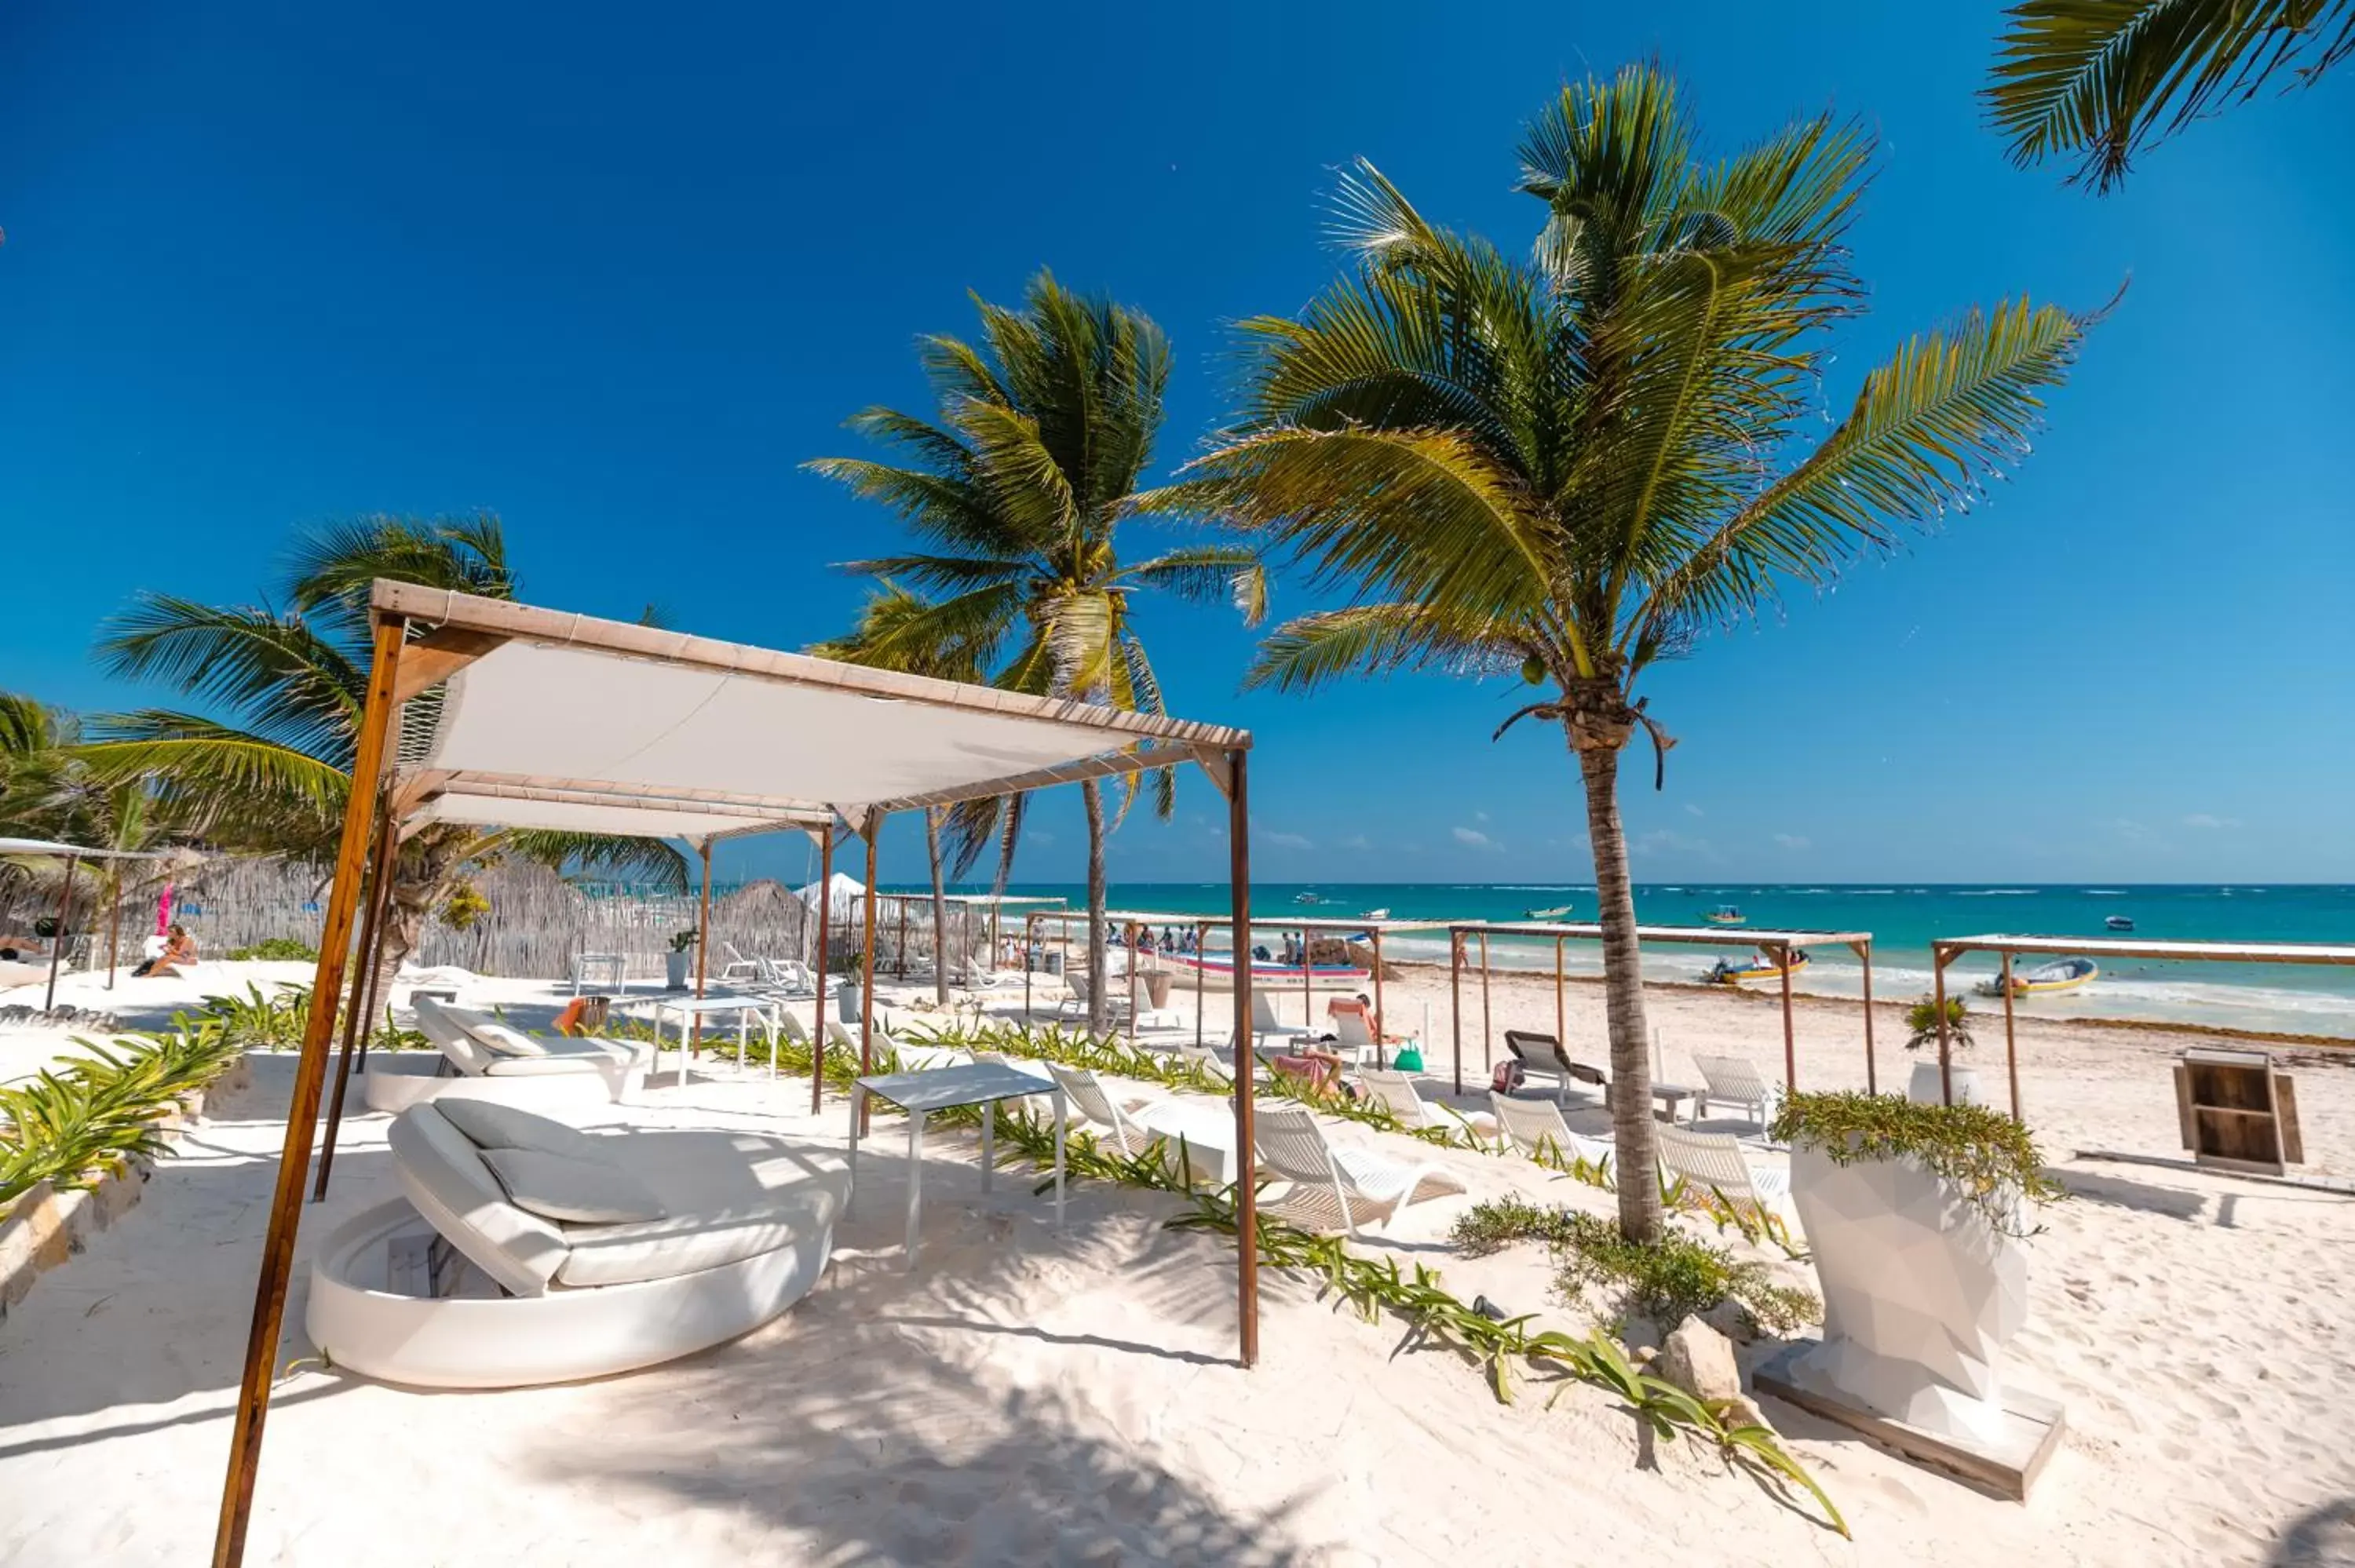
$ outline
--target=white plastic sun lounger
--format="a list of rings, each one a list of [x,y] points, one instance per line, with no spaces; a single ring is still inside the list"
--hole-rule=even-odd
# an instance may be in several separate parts
[[[1131,1157],[1146,1152],[1161,1136],[1136,1122],[1133,1113],[1151,1102],[1146,1097],[1128,1097],[1117,1104],[1093,1072],[1048,1062],[1046,1067],[1053,1081],[1062,1086],[1071,1108],[1083,1118],[1090,1129],[1123,1155]]]
[[[1494,1138],[1498,1130],[1495,1118],[1487,1112],[1471,1112],[1460,1120],[1422,1098],[1412,1078],[1401,1071],[1361,1068],[1355,1074],[1359,1083],[1369,1097],[1385,1104],[1402,1125],[1410,1128],[1434,1128],[1452,1129],[1466,1125],[1480,1137]]]
[[[1251,996],[1254,1050],[1262,1048],[1272,1040],[1283,1044],[1315,1037],[1319,1031],[1308,1026],[1295,1026],[1283,1023],[1274,1012],[1273,1002],[1265,990],[1254,984]]]
[[[1698,1133],[1665,1125],[1656,1130],[1661,1171],[1671,1179],[1680,1178],[1694,1188],[1721,1194],[1729,1203],[1764,1213],[1772,1211],[1789,1195],[1789,1175],[1786,1170],[1750,1164],[1743,1157],[1743,1145],[1731,1134]]]
[[[658,1363],[730,1340],[775,1317],[810,1289],[826,1266],[848,1181],[838,1154],[745,1131],[652,1129],[595,1135],[499,1103],[450,1099],[410,1107],[388,1131],[393,1170],[405,1195],[361,1213],[325,1238],[313,1266],[305,1328],[334,1366],[392,1383],[442,1389],[513,1387],[602,1376]],[[585,1223],[548,1213],[585,1210],[653,1216]]]
[[[1254,1108],[1253,1139],[1261,1167],[1268,1176],[1289,1184],[1289,1190],[1269,1201],[1269,1210],[1323,1230],[1341,1230],[1355,1237],[1360,1221],[1371,1221],[1386,1227],[1400,1207],[1425,1199],[1466,1191],[1460,1180],[1432,1165],[1408,1166],[1358,1148],[1335,1148],[1327,1142],[1314,1114],[1299,1107],[1267,1105]]]
[[[617,1102],[638,1091],[653,1061],[651,1043],[590,1037],[527,1035],[480,1012],[454,1007],[430,997],[419,997],[412,1004],[420,1030],[442,1052],[448,1067],[465,1076],[547,1081],[548,1095],[578,1097],[593,1084],[589,1098]]]
[[[1569,1128],[1557,1102],[1520,1099],[1491,1091],[1490,1098],[1496,1124],[1509,1146],[1534,1159],[1548,1151],[1564,1160],[1582,1160],[1599,1168],[1614,1155],[1614,1146],[1609,1141],[1581,1135]]]
[[[1696,1116],[1705,1115],[1710,1103],[1721,1103],[1742,1107],[1763,1131],[1772,1120],[1781,1095],[1780,1086],[1762,1075],[1748,1058],[1696,1054],[1694,1060],[1705,1087],[1695,1108]]]

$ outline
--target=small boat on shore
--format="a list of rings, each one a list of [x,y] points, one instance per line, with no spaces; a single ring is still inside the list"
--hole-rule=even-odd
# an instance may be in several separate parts
[[[1737,926],[1745,923],[1747,917],[1738,906],[1727,905],[1702,913],[1702,919],[1709,924],[1721,926]]]
[[[2124,931],[2132,932],[2135,928],[2135,921],[2129,916],[2119,915],[2111,915],[2106,917],[2105,923],[2107,928],[2114,931]]]
[[[1254,987],[1357,991],[1371,984],[1371,969],[1355,965],[1323,963],[1311,966],[1291,965],[1265,959],[1253,959],[1250,970]],[[1198,973],[1203,990],[1231,991],[1234,969],[1231,954],[1210,955],[1178,954],[1164,956],[1161,965],[1176,976],[1175,985],[1181,991],[1193,989]]]
[[[2074,958],[2049,963],[2013,976],[2012,993],[2015,997],[2072,991],[2082,987],[2099,977],[2098,965],[2091,959]],[[1980,996],[1999,997],[2004,993],[1999,975],[1981,981],[1975,989]]]
[[[1524,919],[1551,921],[1568,917],[1572,913],[1572,906],[1568,905],[1543,908],[1531,908],[1524,911]]]
[[[1779,980],[1785,970],[1765,953],[1753,953],[1746,960],[1721,959],[1700,976],[1702,984],[1732,986],[1753,981]],[[1790,954],[1789,971],[1796,975],[1812,960],[1805,949],[1795,949]]]

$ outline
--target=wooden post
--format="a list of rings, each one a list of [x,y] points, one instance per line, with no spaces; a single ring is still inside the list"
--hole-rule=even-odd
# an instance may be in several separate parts
[[[1199,1049],[1204,1042],[1205,982],[1204,972],[1207,926],[1198,921],[1196,927],[1197,946],[1194,953],[1196,979],[1197,1024],[1197,1045]]]
[[[1450,930],[1451,998],[1451,1020],[1454,1046],[1454,1092],[1460,1096],[1462,1092],[1462,1012],[1461,978],[1462,963],[1465,954],[1465,938],[1461,932],[1451,927]]]
[[[1026,916],[1024,923],[1023,950],[1021,956],[1024,992],[1024,1006],[1023,1012],[1026,1033],[1032,1027],[1032,953],[1037,944],[1037,920],[1035,916]]]
[[[1485,929],[1479,933],[1481,974],[1482,1029],[1484,1069],[1493,1076],[1493,1031],[1490,1009],[1490,975],[1488,935]]]
[[[865,868],[868,895],[863,904],[860,1055],[860,1075],[869,1075],[873,1071],[872,1044],[874,1013],[873,985],[875,968],[876,911],[873,889],[876,877],[878,843],[883,815],[869,810],[865,818]],[[860,1133],[865,1134],[869,1118],[868,1096],[859,1097]]]
[[[1314,938],[1312,927],[1304,923],[1301,931],[1302,943],[1301,951],[1303,974],[1304,1014],[1303,1022],[1304,1028],[1314,1028],[1312,943]]]
[[[122,862],[114,863],[111,891],[108,938],[109,963],[106,990],[113,990],[118,964],[118,942],[123,870]]]
[[[826,1010],[831,904],[831,883],[835,841],[832,821],[828,821],[822,838],[816,932],[813,1043],[812,1112],[815,1114],[821,1109],[824,1083],[824,1064],[828,1047]]]
[[[1874,1013],[1873,1009],[1871,948],[1869,941],[1860,946],[1860,956],[1862,959],[1864,1028],[1869,1094],[1877,1094],[1877,1072],[1874,1042]]]
[[[1934,985],[1934,1002],[1936,1017],[1942,1103],[1952,1105],[1950,1068],[1950,1044],[1945,1005],[1945,969],[1950,957],[1945,948],[1934,941],[1933,948]]]
[[[387,790],[375,815],[376,853],[372,863],[357,949],[360,970],[352,979],[350,1005],[346,1016],[312,1199],[314,1202],[323,1201],[328,1189],[357,1038],[361,1035],[372,1004],[372,991],[381,923],[386,906],[393,861],[398,846],[397,826],[389,819],[391,794]]]
[[[1255,1059],[1251,1034],[1252,978],[1247,954],[1250,899],[1249,819],[1247,791],[1247,751],[1228,751],[1231,859],[1231,916],[1238,935],[1233,978],[1236,1040],[1235,1094],[1237,1170],[1236,1199],[1239,1276],[1238,1325],[1240,1359],[1246,1369],[1258,1361],[1258,1260],[1253,1094]]]
[[[2021,1120],[2020,1097],[2017,1067],[2013,987],[2013,955],[2008,950],[2000,956],[2008,1071],[2011,1114],[2016,1123]]]
[[[1796,1053],[1793,1014],[1792,950],[1786,942],[1779,949],[1779,956],[1783,1029],[1785,1052],[1785,1095],[1796,1091]]]
[[[695,995],[699,1001],[705,995],[709,935],[709,916],[711,885],[711,840],[708,836],[700,842],[701,881],[698,906]],[[692,1034],[693,1049],[699,1051],[703,1025],[700,1012],[695,1015]]]
[[[1374,1003],[1375,1018],[1372,1031],[1377,1053],[1378,1067],[1386,1071],[1390,1066],[1385,1034],[1384,990],[1381,933],[1377,926],[1369,931],[1373,957]]]
[[[1556,1038],[1567,1051],[1569,1042],[1566,1031],[1566,1018],[1564,965],[1564,953],[1565,938],[1558,936],[1556,941],[1556,1003],[1557,1021]]]
[[[1136,1008],[1140,929],[1134,921],[1127,923],[1125,948],[1128,984],[1129,1021],[1129,1036],[1132,1048],[1136,1046],[1138,1028]]]
[[[55,989],[68,927],[71,885],[80,856],[70,853],[67,858],[50,945],[51,950],[44,1007],[44,1012],[53,1011]]]
[[[320,1108],[328,1046],[346,969],[376,787],[385,761],[405,621],[387,617],[376,624],[371,674],[355,743],[354,762],[332,889],[324,920],[319,954],[260,1268],[213,1554],[215,1568],[239,1568],[243,1555],[282,1323],[302,1208],[302,1191]]]

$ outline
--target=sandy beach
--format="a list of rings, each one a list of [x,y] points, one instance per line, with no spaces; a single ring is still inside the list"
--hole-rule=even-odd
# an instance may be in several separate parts
[[[270,1563],[1516,1563],[1561,1560],[1713,1563],[2326,1563],[2355,1558],[2355,1402],[2336,1306],[2355,1286],[2355,1200],[2297,1187],[2078,1158],[2078,1150],[2177,1152],[2169,1062],[2187,1035],[2051,1025],[2023,1017],[2019,1079],[2029,1117],[2073,1199],[2050,1210],[2031,1248],[2031,1320],[2015,1347],[2014,1379],[2065,1403],[2070,1432],[2029,1505],[1996,1501],[1770,1400],[1766,1412],[1849,1516],[1852,1543],[1682,1442],[1654,1445],[1599,1391],[1539,1383],[1500,1406],[1473,1370],[1444,1351],[1399,1352],[1401,1328],[1333,1312],[1301,1281],[1267,1277],[1260,1368],[1232,1364],[1232,1255],[1215,1239],[1161,1229],[1174,1200],[1080,1184],[1062,1231],[1021,1180],[980,1193],[969,1139],[930,1139],[922,1268],[902,1270],[898,1124],[880,1124],[826,1280],[788,1315],[737,1341],[655,1370],[585,1383],[497,1393],[418,1393],[335,1372],[303,1338],[299,1259],[249,1558]],[[194,1563],[207,1552],[293,1056],[262,1054],[250,1092],[216,1110],[156,1171],[141,1203],[0,1321],[0,1562]],[[1445,1151],[1335,1122],[1331,1135],[1444,1163],[1468,1192],[1412,1207],[1364,1247],[1442,1269],[1449,1287],[1578,1330],[1588,1315],[1556,1299],[1535,1246],[1468,1260],[1446,1245],[1447,1227],[1470,1202],[1510,1192],[1602,1212],[1609,1197],[1517,1160]],[[684,1088],[661,1084],[601,1120],[759,1128],[824,1144],[844,1141],[840,1102],[811,1118],[805,1089],[706,1056]],[[1650,1000],[1669,1077],[1686,1074],[1693,1049],[1738,1051],[1780,1071],[1780,1015],[1766,999],[1659,991]],[[2292,1049],[2311,1176],[2355,1172],[2355,1077],[2336,1055]],[[304,1216],[305,1249],[341,1217],[393,1194],[380,1116],[348,1120],[332,1194]],[[1796,1016],[1802,1086],[1864,1083],[1858,1007],[1810,1001]],[[1551,980],[1498,979],[1488,995],[1490,1025],[1552,1025]],[[1387,989],[1393,1020],[1447,1023],[1445,974],[1412,970]],[[1600,991],[1572,986],[1570,1039],[1600,1051]],[[64,1044],[51,1031],[0,1034],[0,1073]],[[484,991],[526,1015],[556,995],[545,982],[493,981]],[[1902,1030],[1882,1019],[1881,1083],[1902,1074]],[[1481,1077],[1476,997],[1467,1003],[1466,1090]],[[1999,1032],[1973,1058],[2000,1079]]]

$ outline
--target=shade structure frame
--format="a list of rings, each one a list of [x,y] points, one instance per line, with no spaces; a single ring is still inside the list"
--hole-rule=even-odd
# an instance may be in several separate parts
[[[430,820],[465,821],[457,815],[421,816],[437,800],[518,801],[556,816],[560,809],[642,810],[641,818],[708,847],[713,839],[791,827],[823,832],[829,851],[837,817],[868,838],[891,811],[1165,768],[1181,760],[1199,763],[1231,801],[1238,868],[1247,868],[1248,816],[1241,783],[1249,732],[897,674],[379,579],[372,590],[374,645],[336,866],[255,1297],[212,1557],[216,1568],[242,1563],[283,1317],[336,1013],[349,961],[373,825],[404,837]],[[823,787],[767,793],[734,788],[741,768],[698,770],[709,749],[681,746],[658,778],[638,765],[583,769],[577,754],[546,774],[447,766],[436,750],[469,673],[517,644],[587,648],[639,668],[673,666],[720,676],[965,715],[961,726],[941,720],[917,727],[947,732],[964,748],[946,759],[862,732],[822,736],[811,755],[836,758],[867,747],[897,767],[914,755],[936,776],[922,789],[846,799]],[[1244,1185],[1239,1236],[1238,1359],[1247,1367],[1257,1360],[1256,1264],[1249,1137],[1239,1150]],[[403,704],[437,685],[444,688],[432,737],[412,757],[400,721]],[[677,833],[696,808],[735,808],[705,811],[704,832]],[[814,1054],[814,1097],[823,1094],[824,1029]],[[917,777],[903,767],[869,768],[867,778]],[[1237,1118],[1245,1135],[1251,1120],[1246,1086]],[[1235,890],[1239,908],[1248,900],[1247,883]],[[976,748],[976,734],[1004,744]]]

